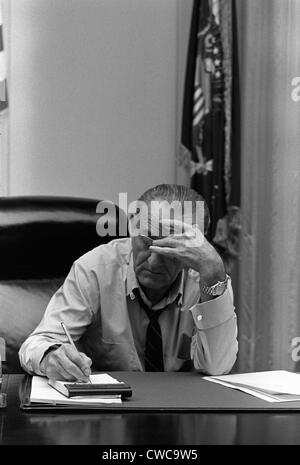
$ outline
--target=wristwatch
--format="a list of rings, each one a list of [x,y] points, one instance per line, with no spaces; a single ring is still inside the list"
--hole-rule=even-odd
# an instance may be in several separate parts
[[[219,281],[215,284],[212,286],[207,286],[200,284],[200,289],[203,294],[215,297],[215,296],[219,296],[223,294],[227,288],[227,283],[229,279],[229,277],[227,274],[226,277],[224,281]]]

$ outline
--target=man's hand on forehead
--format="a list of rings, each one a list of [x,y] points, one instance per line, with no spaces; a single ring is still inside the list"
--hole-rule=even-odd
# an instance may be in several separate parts
[[[210,282],[215,280],[215,278],[223,277],[225,274],[224,266],[221,258],[215,249],[206,239],[197,225],[191,225],[186,223],[180,222],[175,223],[174,219],[173,224],[175,233],[161,239],[155,240],[149,248],[150,253],[157,253],[163,256],[179,260],[184,267],[190,268],[196,270],[205,281]],[[163,225],[167,226],[169,220],[165,220]],[[180,234],[176,232],[180,230]]]
[[[205,239],[203,234],[197,225],[193,225],[177,220],[161,220],[162,230],[162,238],[153,241],[152,247],[150,247],[150,250],[162,253],[162,254],[169,255],[175,252],[173,249],[182,246],[187,247],[198,248],[202,246]]]

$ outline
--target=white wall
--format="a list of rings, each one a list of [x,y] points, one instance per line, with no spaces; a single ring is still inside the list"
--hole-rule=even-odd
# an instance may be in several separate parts
[[[10,0],[9,67],[10,97],[10,140],[9,195],[69,195],[110,199],[116,202],[118,192],[127,191],[131,200],[146,188],[157,183],[175,181],[175,156],[178,120],[177,115],[177,51],[177,0]]]

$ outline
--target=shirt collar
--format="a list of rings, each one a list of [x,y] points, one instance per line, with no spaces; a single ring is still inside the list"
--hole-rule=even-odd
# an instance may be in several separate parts
[[[181,305],[182,303],[185,274],[184,269],[178,276],[175,281],[172,285],[168,294],[159,302],[152,307],[153,310],[160,309],[165,307],[169,304],[174,302],[177,299],[178,304]],[[151,308],[151,304],[140,287],[138,282],[134,271],[133,260],[133,255],[131,250],[129,261],[126,278],[126,295],[129,296],[133,301],[136,297],[134,293],[134,290],[138,289],[143,299],[147,305]]]

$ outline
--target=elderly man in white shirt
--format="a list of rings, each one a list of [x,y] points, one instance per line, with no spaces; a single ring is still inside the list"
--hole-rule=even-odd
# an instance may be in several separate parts
[[[190,202],[195,206],[196,202],[203,201],[202,197],[194,191],[183,186],[163,184],[148,190],[139,199],[149,207],[155,203],[146,226],[135,221],[135,227],[131,228],[132,237],[113,240],[90,251],[75,261],[63,285],[51,299],[41,322],[23,344],[19,353],[21,365],[28,373],[42,375],[54,379],[76,380],[87,381],[92,369],[104,371],[171,371],[194,370],[208,374],[224,374],[230,371],[236,359],[237,349],[237,328],[230,277],[226,273],[222,259],[215,249],[205,238],[195,220],[194,209],[190,221],[166,220],[166,215],[170,215],[170,203],[177,200],[181,203]],[[77,346],[78,351],[70,344],[61,326],[63,320]],[[205,226],[209,221],[209,214],[205,204]],[[152,225],[157,218],[158,230]],[[168,225],[168,234],[162,233]]]

